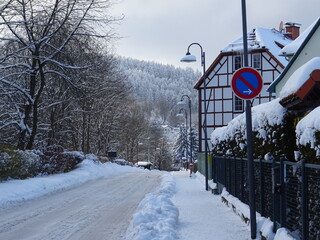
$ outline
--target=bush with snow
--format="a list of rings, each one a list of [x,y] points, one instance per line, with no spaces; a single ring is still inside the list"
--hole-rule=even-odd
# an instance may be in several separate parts
[[[39,156],[32,151],[12,150],[5,149],[0,151],[0,181],[11,179],[23,179],[35,176],[39,173],[40,165]]]
[[[279,99],[276,99],[270,102],[256,106],[252,108],[252,132],[254,144],[253,154],[255,158],[263,157],[265,154],[270,153],[274,156],[278,156],[285,154],[288,159],[293,160],[294,156],[295,137],[294,135],[293,122],[294,116],[286,111],[279,103]],[[229,122],[227,126],[215,129],[211,136],[211,140],[213,147],[213,153],[217,155],[231,155],[241,157],[246,157],[246,147],[247,143],[246,134],[246,119],[245,112]]]
[[[85,157],[82,153],[76,152],[47,151],[33,150],[26,150],[24,151],[11,149],[3,146],[0,150],[0,181],[5,181],[11,179],[24,179],[37,176],[38,175],[44,175],[60,173],[68,172],[74,169],[79,163],[83,161]]]
[[[296,143],[298,147],[299,151],[301,155],[299,158],[304,158],[307,162],[312,163],[320,163],[320,121],[319,117],[320,111],[320,107],[317,107],[307,115],[301,120],[299,122],[296,127]]]
[[[52,174],[68,172],[72,170],[76,167],[76,165],[83,161],[85,157],[84,155],[78,152],[59,152],[49,151],[39,152],[41,166],[39,174]]]

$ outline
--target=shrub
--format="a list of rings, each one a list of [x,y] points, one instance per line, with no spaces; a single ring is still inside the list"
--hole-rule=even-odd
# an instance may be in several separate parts
[[[278,99],[271,102],[260,105],[252,108],[252,121],[253,129],[252,134],[254,146],[253,147],[253,152],[254,158],[259,158],[263,157],[270,152],[275,157],[279,157],[284,154],[288,160],[294,161],[294,150],[296,149],[295,140],[295,134],[293,120],[295,116],[288,112],[278,103]],[[211,137],[213,145],[213,154],[218,155],[231,155],[239,157],[246,157],[247,155],[246,146],[247,148],[245,112],[244,114],[240,115],[231,121],[227,126],[214,130]]]
[[[44,151],[46,152],[41,152],[40,157],[40,162],[41,166],[40,173],[45,175],[50,174],[63,173],[68,172],[74,169],[75,169],[76,165],[83,161],[85,157],[84,156],[83,154],[79,154],[78,152],[62,152],[48,151]]]
[[[61,150],[52,149],[44,151],[36,150],[28,150],[24,151],[20,150],[16,150],[10,147],[8,148],[1,145],[0,154],[0,181],[5,181],[11,179],[24,179],[37,176],[38,175],[44,175],[68,172],[76,168],[77,164],[84,160],[84,154],[77,152],[61,152]]]
[[[13,150],[3,149],[0,153],[0,180],[2,181],[10,179],[23,179],[35,176],[39,173],[40,164],[39,161],[39,156],[35,152],[31,151]]]
[[[298,123],[296,129],[296,136],[297,140],[296,143],[298,147],[300,154],[300,158],[304,159],[309,163],[313,163],[320,164],[320,122],[319,117],[320,111],[320,107],[317,107],[310,112],[305,115]]]

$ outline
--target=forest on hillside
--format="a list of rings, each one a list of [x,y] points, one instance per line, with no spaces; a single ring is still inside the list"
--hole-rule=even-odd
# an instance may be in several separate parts
[[[197,112],[198,103],[197,92],[193,87],[201,75],[201,73],[190,68],[185,69],[153,62],[121,57],[119,59],[119,66],[126,77],[126,81],[131,87],[131,92],[145,119],[147,119],[151,127],[147,137],[149,142],[147,146],[144,142],[146,135],[140,139],[140,151],[149,151],[145,148],[151,146],[151,155],[156,156],[161,153],[161,159],[167,159],[167,162],[171,162],[176,156],[191,158],[191,153],[188,149],[190,148],[190,140],[191,138],[193,148],[192,157],[195,158],[197,150]],[[189,131],[189,105],[188,100],[190,97],[192,116],[192,132],[190,138]],[[177,115],[183,107],[183,117]],[[185,105],[177,105],[182,99]],[[158,153],[153,149],[162,149]],[[186,119],[187,121],[187,129],[186,126]]]
[[[155,120],[164,124],[168,123],[173,125],[177,125],[177,120],[176,115],[179,111],[181,106],[177,106],[177,104],[183,95],[187,95],[191,98],[192,113],[193,115],[197,113],[198,101],[197,91],[193,87],[201,75],[201,73],[190,68],[178,68],[171,65],[166,65],[154,62],[138,60],[130,58],[119,57],[120,67],[126,76],[128,81],[132,87],[132,92],[135,98],[143,105],[145,112],[149,115],[150,119]],[[193,123],[196,123],[197,118],[193,118]]]

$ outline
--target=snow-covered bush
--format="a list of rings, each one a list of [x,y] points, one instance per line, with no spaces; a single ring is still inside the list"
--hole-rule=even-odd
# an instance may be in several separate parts
[[[285,154],[290,161],[294,159],[295,138],[293,126],[294,115],[290,114],[279,104],[279,100],[276,99],[270,102],[256,106],[252,108],[252,133],[254,145],[253,153],[255,158],[263,157],[265,154],[269,153],[276,157]],[[247,140],[246,135],[246,119],[245,112],[229,122],[227,126],[215,129],[211,136],[211,140],[213,147],[213,153],[217,155],[231,155],[239,157],[246,157],[247,152],[246,151]]]
[[[320,163],[320,117],[319,119],[320,111],[320,107],[318,107],[305,116],[302,120],[300,120],[296,127],[296,143],[298,147],[300,154],[300,158],[304,159],[310,163]]]
[[[44,174],[46,175],[49,174],[68,172],[74,169],[79,163],[83,161],[85,157],[82,153],[78,152],[45,151],[35,150],[28,150],[24,151],[20,150],[16,150],[9,148],[0,146],[0,181],[5,181],[9,179],[24,179]]]
[[[45,151],[39,153],[41,166],[40,173],[43,174],[52,174],[68,172],[72,170],[76,167],[76,165],[83,161],[85,157],[82,153],[78,152],[61,152],[49,151]]]
[[[10,150],[6,149],[2,149],[0,152],[0,181],[11,179],[11,178],[16,179],[23,179],[37,175],[39,171],[40,167],[39,156],[33,151]]]

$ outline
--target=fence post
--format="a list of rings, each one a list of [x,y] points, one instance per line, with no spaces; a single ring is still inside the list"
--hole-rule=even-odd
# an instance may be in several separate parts
[[[225,157],[224,156],[223,167],[223,168],[221,172],[223,172],[223,184],[226,189],[227,187],[226,172],[227,167],[227,163],[225,162],[227,162],[227,158]]]
[[[226,163],[225,167],[226,165],[225,172],[225,178],[226,184],[225,186],[228,192],[229,192],[229,178],[228,174],[229,170],[229,157],[227,157],[226,160],[225,164]]]
[[[273,232],[276,232],[277,228],[276,219],[275,217],[276,213],[276,207],[275,190],[274,192],[275,188],[275,171],[276,161],[274,157],[272,159],[272,203],[273,209],[272,214],[273,226]]]
[[[244,202],[244,184],[243,169],[243,160],[241,156],[240,161],[240,184],[241,182],[240,191],[241,201]]]
[[[308,186],[307,177],[306,173],[305,160],[302,160],[301,163],[302,190],[301,196],[302,200],[302,240],[307,240],[308,238],[308,230],[309,226],[308,221]]]
[[[260,199],[261,215],[264,216],[265,216],[265,210],[264,201],[263,201],[265,193],[264,182],[264,174],[263,167],[262,158],[260,158]]]
[[[281,157],[280,160],[280,184],[281,188],[280,205],[281,209],[280,216],[280,223],[282,227],[287,227],[285,226],[286,220],[286,213],[285,192],[286,194],[285,187],[285,177],[284,170],[285,172],[284,163],[284,157]]]
[[[230,156],[229,161],[229,192],[234,196],[233,188],[232,183],[233,182],[232,179],[232,159]]]
[[[234,189],[235,195],[238,199],[239,196],[238,195],[238,186],[237,171],[237,160],[235,156],[234,159],[234,167],[233,165],[234,171]]]
[[[217,183],[216,170],[216,157],[215,159],[214,155],[212,155],[212,178],[214,183]]]

